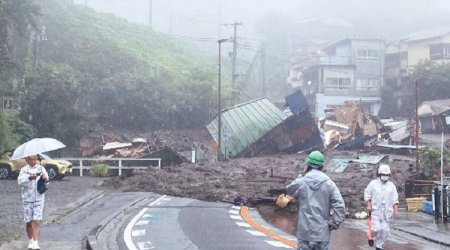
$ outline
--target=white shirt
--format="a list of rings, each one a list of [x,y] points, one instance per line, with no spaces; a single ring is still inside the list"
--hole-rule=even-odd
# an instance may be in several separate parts
[[[378,178],[371,181],[365,190],[364,195],[364,199],[367,203],[367,201],[371,200],[372,206],[372,215],[380,217],[382,219],[389,221],[391,220],[393,215],[394,209],[393,210],[394,204],[399,204],[398,197],[398,193],[395,185],[391,181],[383,182]]]
[[[22,190],[22,198],[24,202],[30,202],[43,201],[45,198],[45,192],[44,194],[40,194],[37,190],[37,182],[41,177],[44,173],[48,176],[46,169],[40,165],[36,164],[33,168],[27,164],[27,165],[23,167],[20,171],[18,178],[18,184],[21,186]],[[33,180],[29,180],[28,177],[32,174],[36,174],[38,173],[40,174],[37,178]]]

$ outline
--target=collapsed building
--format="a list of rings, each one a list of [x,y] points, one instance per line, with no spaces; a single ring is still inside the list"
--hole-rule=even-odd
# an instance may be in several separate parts
[[[443,132],[444,133],[450,133],[450,99],[441,100],[427,101],[421,103],[418,108],[418,114],[420,126],[422,132],[439,133]]]
[[[286,97],[287,104],[283,112],[268,100],[264,98],[254,100],[244,103],[222,110],[221,127],[221,151],[224,156],[233,158],[238,157],[249,157],[261,155],[275,154],[281,152],[292,153],[319,147],[321,146],[322,142],[318,129],[312,117],[305,99],[301,92],[299,91]],[[218,117],[209,124],[206,127],[217,149],[218,147]]]
[[[327,148],[346,150],[357,149],[364,147],[367,142],[377,138],[382,128],[382,124],[373,116],[365,114],[362,106],[359,102],[349,101],[341,105],[325,110],[326,117],[319,122],[319,126],[324,136],[324,146]]]

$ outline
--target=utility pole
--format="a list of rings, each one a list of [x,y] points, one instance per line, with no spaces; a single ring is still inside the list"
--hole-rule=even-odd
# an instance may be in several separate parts
[[[219,40],[222,36],[221,28],[222,24],[222,3],[220,0],[218,3],[218,38]]]
[[[225,26],[232,25],[234,26],[233,45],[232,64],[232,88],[236,87],[235,86],[235,82],[238,75],[237,72],[236,62],[237,56],[237,26],[239,25],[243,25],[242,21],[241,23],[240,21],[239,23],[235,21],[234,23],[229,24],[225,24]]]
[[[265,49],[265,45],[264,41],[261,45],[261,66],[260,64],[261,70],[261,75],[262,91],[263,97],[266,97],[266,80],[265,71],[266,53]]]
[[[152,2],[154,1],[150,0],[149,1],[149,23],[150,29],[153,29],[152,24],[152,12],[153,6]]]
[[[289,70],[293,69],[292,68],[292,41],[290,37],[290,34],[289,37]]]
[[[418,172],[419,168],[419,149],[418,145],[419,141],[419,122],[418,115],[419,97],[419,89],[418,82],[416,79],[415,84],[415,126],[415,138],[416,156],[416,169]]]
[[[221,108],[222,110],[221,103],[221,43],[226,42],[230,39],[222,39],[218,40],[218,91],[218,129],[217,127],[218,133],[218,138],[217,142],[218,146],[218,153],[217,158],[218,162],[223,160],[222,147],[222,133],[221,129],[222,127],[222,123],[221,119],[222,113]]]

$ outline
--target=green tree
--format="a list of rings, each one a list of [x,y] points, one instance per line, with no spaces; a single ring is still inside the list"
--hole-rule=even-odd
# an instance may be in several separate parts
[[[411,117],[414,115],[416,102],[415,81],[417,81],[419,86],[419,102],[442,99],[450,99],[450,91],[448,91],[450,87],[450,64],[439,64],[434,62],[426,61],[423,63],[418,65],[410,77],[402,79],[402,84],[405,86],[403,96],[401,98],[402,105],[398,110],[391,108],[397,106],[398,96],[395,96],[393,90],[387,88],[383,89],[381,95],[383,102],[383,106],[380,111],[380,116],[385,117],[401,116],[406,117]]]
[[[38,136],[43,137],[54,137],[63,141],[69,145],[75,145],[85,130],[89,121],[88,117],[80,106],[82,106],[79,102],[78,86],[75,74],[70,67],[63,65],[42,65],[33,77],[27,77],[25,84],[25,89],[21,98],[21,105],[22,109],[20,115],[21,119],[26,121],[34,127]]]
[[[34,132],[31,126],[25,123],[21,122],[18,118],[10,116],[6,113],[0,111],[0,153],[6,151],[11,151],[21,143],[27,140],[32,138],[34,136]]]
[[[0,72],[1,72],[17,64],[19,62],[14,62],[13,57],[14,35],[17,34],[28,40],[29,31],[36,28],[37,24],[37,19],[40,13],[40,9],[37,0],[25,0],[21,1],[15,0],[0,0]]]
[[[450,92],[448,91],[450,87],[450,63],[441,64],[429,61],[427,61],[422,64],[418,65],[413,74],[411,78],[413,80],[417,80],[419,84],[419,88],[420,98],[423,101],[442,99],[446,99],[450,98]]]
[[[440,174],[441,158],[441,153],[440,151],[430,147],[427,147],[420,149],[420,165],[423,173],[426,179],[433,180],[437,180]],[[448,151],[444,151],[444,164],[445,166],[448,162],[449,158]]]

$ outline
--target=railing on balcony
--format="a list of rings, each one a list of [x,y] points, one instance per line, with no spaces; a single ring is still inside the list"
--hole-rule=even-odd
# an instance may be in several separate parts
[[[308,59],[307,59],[301,63],[306,66],[321,65],[349,65],[350,63],[350,58],[347,56],[316,56]]]

